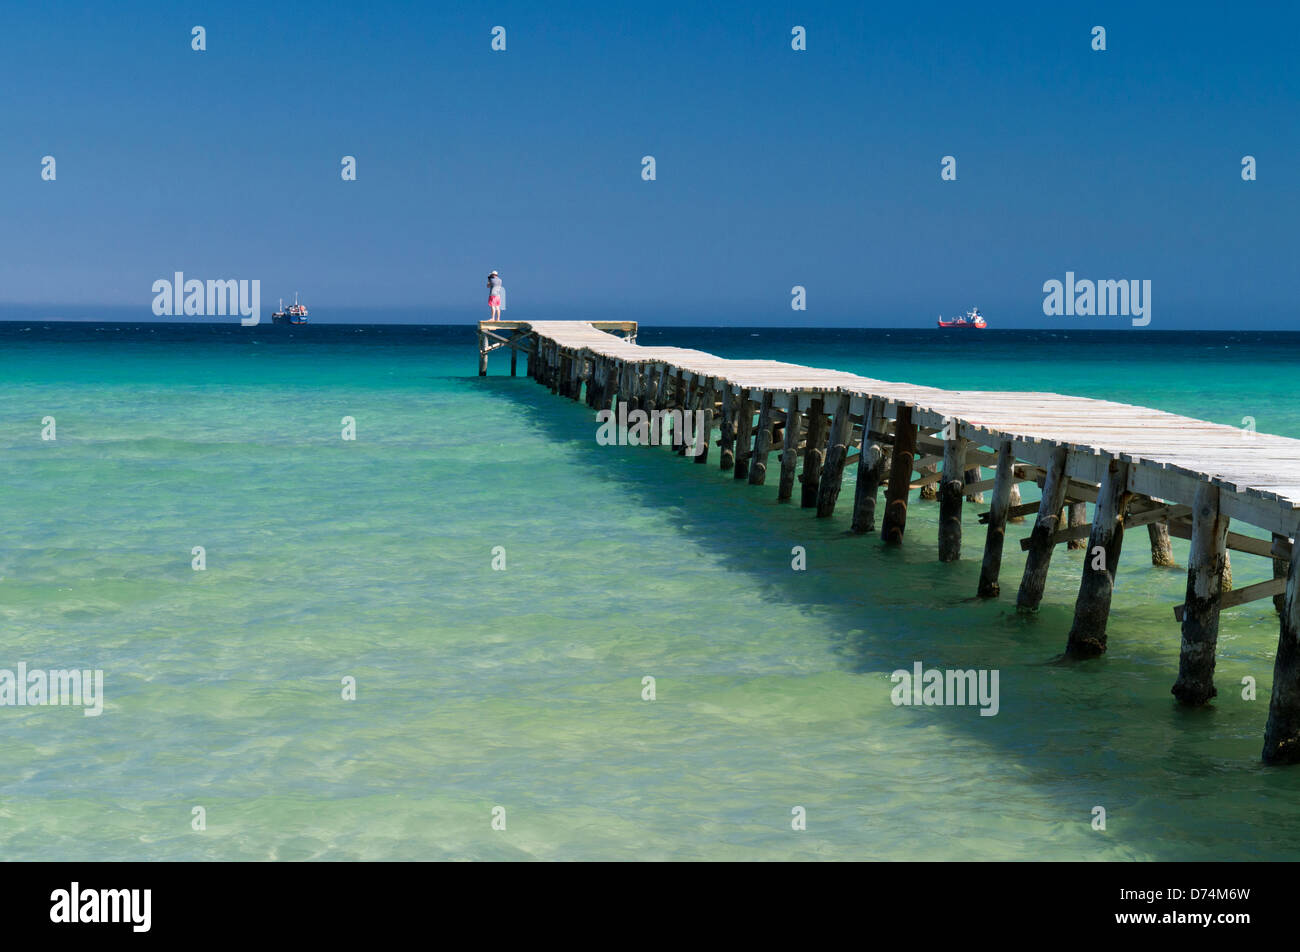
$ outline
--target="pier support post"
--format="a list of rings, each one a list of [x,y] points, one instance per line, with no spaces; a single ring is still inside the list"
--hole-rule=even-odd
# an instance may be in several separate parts
[[[842,486],[842,479],[848,453],[852,442],[853,426],[850,410],[851,406],[850,394],[840,394],[835,410],[829,438],[826,459],[819,485],[817,503],[817,517],[826,518],[833,515]]]
[[[1171,541],[1167,522],[1148,523],[1148,532],[1150,544],[1152,565],[1159,567],[1169,567],[1175,565]]]
[[[694,409],[699,399],[699,382],[697,378],[687,381],[680,377],[682,388],[679,402],[681,415],[681,432],[674,448],[677,454],[683,457],[687,455],[688,449],[686,438],[690,430],[687,420]]]
[[[1270,708],[1262,755],[1264,762],[1270,764],[1291,764],[1300,762],[1300,558],[1294,557],[1300,553],[1294,553],[1289,567],[1274,668]],[[1300,531],[1295,537],[1300,544]]]
[[[753,423],[753,407],[750,397],[750,390],[746,388],[740,391],[737,403],[736,432],[736,444],[733,476],[737,480],[744,480],[748,479]]]
[[[823,445],[827,435],[826,417],[824,411],[824,397],[818,396],[812,400],[809,413],[801,479],[801,508],[814,508],[816,505],[824,457]]]
[[[974,466],[966,469],[963,475],[963,482],[967,485],[982,481],[982,468],[979,466]],[[965,500],[975,503],[984,503],[984,497],[982,491],[978,491],[966,495]]]
[[[737,416],[735,408],[736,394],[731,384],[725,384],[721,394],[721,409],[722,417],[720,427],[720,470],[728,471],[733,469],[735,456],[734,450],[736,433],[736,420]]]
[[[1002,440],[998,447],[997,463],[981,571],[977,592],[977,596],[983,598],[997,597],[1000,593],[1000,565],[1004,548],[1005,536],[1011,490],[1015,484],[1015,459],[1011,440]]]
[[[1009,508],[1013,509],[1023,504],[1019,484],[1019,480],[1023,474],[1016,472],[1016,479],[1012,484],[1008,504]],[[1023,523],[1025,519],[1023,515],[1008,516],[1008,523]]]
[[[790,394],[787,406],[781,457],[781,465],[778,492],[778,502],[785,502],[791,500],[795,482],[802,416],[799,407],[799,393],[795,392]]]
[[[1017,610],[1022,611],[1036,611],[1043,595],[1047,574],[1054,548],[1052,538],[1057,529],[1068,482],[1065,471],[1068,451],[1065,446],[1054,449],[1046,469],[1041,501],[1035,524],[1030,536],[1025,567],[1017,597]]]
[[[707,464],[709,447],[711,443],[715,401],[714,380],[711,378],[706,381],[701,393],[700,408],[700,427],[695,437],[699,444],[694,459],[696,464]]]
[[[1115,575],[1122,546],[1124,517],[1131,494],[1128,489],[1130,464],[1111,458],[1100,485],[1074,617],[1065,653],[1071,660],[1098,657],[1108,648],[1106,631]]]
[[[1086,503],[1081,501],[1067,503],[1067,517],[1066,524],[1071,528],[1082,526],[1086,524]],[[1084,549],[1086,545],[1086,539],[1069,539],[1066,544],[1067,550],[1077,550]]]
[[[886,505],[882,523],[882,540],[889,544],[902,544],[905,530],[908,496],[915,459],[917,427],[912,421],[912,409],[910,405],[899,404],[896,411],[895,433],[886,498]]]
[[[885,475],[885,455],[881,444],[872,438],[872,431],[879,433],[883,423],[883,402],[878,398],[872,398],[866,407],[863,418],[862,446],[856,479],[854,505],[850,531],[860,534],[875,531],[875,515],[879,486]]]
[[[1282,579],[1287,578],[1290,560],[1276,556],[1272,558],[1273,579]],[[1279,615],[1284,611],[1285,601],[1285,594],[1273,595],[1273,603],[1276,611]],[[1277,533],[1272,533],[1272,541],[1275,547],[1281,544],[1290,544],[1290,539],[1285,535]],[[1293,558],[1297,554],[1293,551]]]
[[[488,355],[486,347],[487,341],[487,337],[480,331],[477,336],[478,341],[479,357],[478,375],[482,377],[487,375],[487,367]]]
[[[518,348],[513,342],[510,347],[510,352],[511,356],[510,361],[510,376],[513,377],[517,376],[517,368]]]
[[[1181,634],[1179,674],[1170,692],[1184,705],[1202,705],[1218,694],[1213,682],[1219,624],[1223,568],[1229,520],[1220,513],[1220,488],[1208,482],[1198,486],[1194,499],[1190,550]]]
[[[748,480],[751,485],[764,485],[767,465],[772,443],[773,411],[774,394],[769,390],[764,390],[760,402],[758,424],[754,435],[752,455]]]
[[[925,501],[936,501],[939,496],[939,482],[930,482],[921,486],[918,495],[919,499]],[[939,475],[939,469],[938,464],[930,463],[919,468],[918,472],[922,480],[932,475]]]
[[[938,541],[938,557],[940,562],[950,562],[958,560],[961,554],[962,524],[962,509],[967,470],[965,460],[968,440],[959,437],[944,440],[943,466],[939,498],[940,507]]]
[[[672,419],[672,441],[669,447],[670,451],[674,451],[680,446],[681,432],[687,407],[686,383],[683,370],[679,368],[674,376],[672,384],[672,394],[670,404],[672,410],[678,412]]]

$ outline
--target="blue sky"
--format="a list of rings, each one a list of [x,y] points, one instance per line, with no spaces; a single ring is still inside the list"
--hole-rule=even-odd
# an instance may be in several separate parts
[[[613,10],[606,4],[52,3],[0,12],[0,303],[134,306],[148,318],[152,282],[179,270],[194,278],[260,278],[264,303],[300,290],[321,321],[335,308],[407,309],[429,321],[469,321],[484,315],[483,275],[499,268],[509,293],[509,318],[614,315],[661,322],[917,326],[977,304],[997,327],[1122,328],[1126,318],[1044,317],[1042,283],[1072,270],[1081,278],[1152,280],[1152,329],[1270,327],[1300,330],[1296,291],[1300,190],[1298,8],[1292,3],[637,4]],[[957,157],[957,181],[940,181],[941,156]],[[790,288],[807,287],[808,311],[790,310]],[[341,156],[357,157],[357,181],[340,180]],[[40,180],[41,156],[56,156],[57,181]],[[807,51],[790,50],[792,26],[807,27]],[[1255,155],[1259,180],[1242,182],[1240,161]],[[207,51],[190,50],[190,28],[206,27]],[[641,180],[641,156],[656,156],[657,181]],[[490,51],[493,26],[506,27],[507,51]],[[1107,51],[1091,50],[1092,26],[1107,28]]]

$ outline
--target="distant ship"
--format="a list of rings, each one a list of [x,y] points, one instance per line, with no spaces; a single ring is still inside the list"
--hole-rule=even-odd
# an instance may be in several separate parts
[[[970,328],[983,329],[987,327],[985,319],[979,312],[978,308],[974,308],[964,317],[959,317],[953,320],[947,321],[940,316],[938,323],[939,328]]]
[[[297,291],[295,294],[295,302],[287,308],[283,305],[283,298],[280,299],[280,309],[272,314],[273,324],[286,324],[299,325],[308,323],[308,310],[306,306],[299,303]]]

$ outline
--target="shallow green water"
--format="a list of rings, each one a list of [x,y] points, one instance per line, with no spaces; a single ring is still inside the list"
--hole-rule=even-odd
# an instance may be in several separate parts
[[[1001,601],[973,601],[983,530],[967,505],[965,561],[941,566],[935,558],[937,506],[914,502],[901,551],[847,533],[848,506],[829,521],[775,502],[775,487],[751,487],[662,450],[597,446],[590,412],[521,378],[476,378],[471,328],[120,328],[0,327],[1,668],[102,668],[106,708],[97,719],[70,707],[0,708],[0,856],[17,859],[784,859],[1250,859],[1300,856],[1300,772],[1258,765],[1278,625],[1268,600],[1224,613],[1214,705],[1181,711],[1168,693],[1176,674],[1182,571],[1150,567],[1143,533],[1132,534],[1120,570],[1105,659],[1069,667],[1049,664],[1065,645],[1083,554],[1057,550],[1041,613],[1020,618],[1012,608],[1023,555],[1009,542]],[[642,341],[785,359],[940,386],[1046,389],[1131,401],[1235,424],[1252,414],[1260,430],[1300,436],[1289,383],[1300,345],[1289,337],[1126,334],[1107,361],[1080,336],[997,335],[977,362],[970,343],[899,333],[644,329]],[[889,672],[913,665],[1000,670],[1000,713],[982,718],[974,707],[894,707]],[[1267,562],[1242,555],[1233,563],[1238,587],[1270,575]],[[1258,700],[1241,699],[1241,677],[1258,679]],[[44,416],[57,418],[57,441],[39,439]],[[807,571],[790,569],[794,545],[807,548]],[[191,549],[206,547],[207,571],[191,570]],[[341,440],[341,417],[355,417],[357,440]],[[807,830],[791,830],[793,806],[807,809]],[[206,809],[207,830],[191,829],[192,807]],[[1095,805],[1107,809],[1107,830],[1091,829]],[[343,677],[356,678],[357,700],[341,699]],[[645,675],[656,678],[656,700],[641,700]],[[505,547],[506,570],[493,571],[493,547]],[[506,830],[490,825],[496,805],[506,807]]]

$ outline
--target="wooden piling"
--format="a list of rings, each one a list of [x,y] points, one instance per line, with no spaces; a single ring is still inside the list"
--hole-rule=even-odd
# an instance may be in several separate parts
[[[1275,555],[1272,559],[1273,579],[1285,579],[1288,573],[1289,565],[1289,560]],[[1285,535],[1274,532],[1271,537],[1274,549],[1276,549],[1281,545],[1290,545],[1290,539]],[[1285,593],[1272,596],[1275,611],[1280,615],[1284,610],[1285,604]]]
[[[1012,441],[1004,440],[998,446],[997,466],[986,535],[985,546],[977,595],[984,598],[997,597],[1000,593],[999,574],[1005,539],[1005,532],[1012,490],[1015,486],[1015,459]]]
[[[720,429],[720,470],[727,471],[734,469],[737,412],[735,406],[737,398],[734,387],[727,383],[722,390],[721,399],[722,419]]]
[[[823,448],[827,435],[826,417],[824,411],[824,397],[818,396],[812,400],[809,412],[803,459],[803,466],[801,476],[801,508],[816,508],[818,493],[825,453]]]
[[[1220,513],[1220,488],[1206,481],[1198,487],[1193,505],[1192,532],[1181,634],[1179,673],[1171,692],[1184,705],[1202,705],[1218,694],[1213,682],[1220,613],[1223,567],[1227,551],[1226,546],[1228,519]]]
[[[513,377],[517,376],[517,365],[518,351],[517,347],[512,344],[510,347],[510,376]]]
[[[702,389],[700,403],[700,427],[695,437],[698,443],[694,457],[695,464],[707,464],[709,448],[711,441],[715,402],[714,379],[709,378]]]
[[[1131,493],[1127,490],[1131,464],[1111,458],[1100,485],[1073,622],[1067,642],[1066,657],[1073,659],[1085,659],[1099,656],[1106,651],[1108,616],[1124,531],[1123,523]]]
[[[750,462],[750,470],[748,480],[751,485],[764,485],[767,465],[772,443],[773,409],[773,393],[769,390],[764,390],[760,402],[758,423],[753,439],[753,450]]]
[[[749,472],[749,464],[752,447],[753,416],[754,412],[749,388],[741,389],[737,403],[736,432],[736,445],[733,477],[737,480],[747,480]]]
[[[481,332],[477,334],[478,340],[479,358],[478,375],[482,377],[487,375],[487,364],[488,360],[487,343],[487,336]]]
[[[848,454],[852,444],[853,428],[851,413],[851,396],[847,393],[841,394],[837,402],[828,440],[828,448],[819,483],[816,515],[820,518],[827,518],[833,515],[842,486],[842,480]]]
[[[802,416],[799,407],[799,394],[795,392],[790,395],[787,406],[781,457],[781,466],[777,502],[788,502],[792,497],[796,476],[799,443],[801,434]]]
[[[1008,499],[1008,509],[1014,509],[1022,504],[1022,499],[1018,481],[1013,481],[1011,487]],[[1024,516],[1016,514],[1008,517],[1008,523],[1024,523]]]
[[[939,493],[940,510],[938,540],[938,558],[942,563],[960,559],[962,531],[961,517],[966,473],[965,459],[968,441],[960,436],[944,440],[942,477]]]
[[[1262,755],[1264,762],[1270,764],[1291,764],[1300,762],[1300,558],[1292,557],[1289,565],[1283,608],[1279,623],[1279,638],[1274,668],[1270,707]],[[1295,537],[1300,544],[1300,531]]]
[[[912,407],[905,404],[899,404],[896,411],[895,434],[888,485],[886,492],[886,505],[882,523],[882,539],[889,544],[901,544],[905,533],[908,495],[914,465],[917,434],[917,426],[912,423]]]
[[[926,481],[929,477],[939,476],[938,464],[930,463],[922,466],[917,470],[923,483],[918,493],[918,499],[925,501],[934,501],[938,499],[940,480]]]
[[[864,413],[862,447],[855,484],[855,495],[851,531],[859,534],[875,531],[875,516],[879,487],[885,475],[885,454],[882,446],[872,435],[873,431],[878,434],[883,424],[882,414],[883,406],[879,399],[871,399],[868,403]]]
[[[682,383],[682,392],[680,402],[680,433],[675,441],[674,449],[679,456],[686,456],[688,449],[686,438],[690,430],[687,419],[693,411],[699,398],[699,384],[697,379],[686,380],[679,377]]]
[[[1066,525],[1071,528],[1080,527],[1086,524],[1086,502],[1074,501],[1067,504],[1067,516]],[[1066,546],[1068,550],[1079,550],[1085,548],[1086,540],[1082,538],[1068,540]]]
[[[968,467],[964,472],[963,477],[964,484],[968,485],[978,483],[982,481],[982,470],[980,466]],[[977,503],[984,503],[983,491],[976,491],[966,495],[965,499],[970,502]]]
[[[1150,544],[1152,566],[1169,567],[1175,565],[1171,540],[1167,522],[1148,523],[1148,532]]]
[[[1063,446],[1054,449],[1049,461],[1043,487],[1043,493],[1035,524],[1030,536],[1025,567],[1017,597],[1017,610],[1022,611],[1036,611],[1041,601],[1054,548],[1052,537],[1057,530],[1068,483],[1065,471],[1068,449]]]

